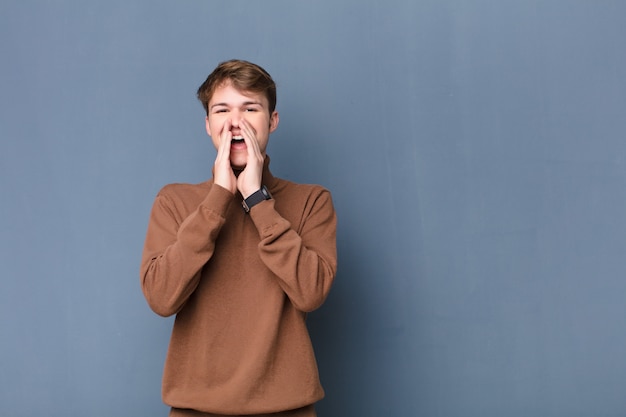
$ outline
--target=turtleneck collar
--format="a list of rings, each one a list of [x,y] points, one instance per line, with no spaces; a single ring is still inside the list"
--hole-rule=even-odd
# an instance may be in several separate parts
[[[265,158],[263,167],[262,180],[262,184],[266,186],[268,189],[272,190],[274,187],[276,183],[277,179],[274,177],[269,168],[270,163],[270,159],[269,155],[266,155]]]

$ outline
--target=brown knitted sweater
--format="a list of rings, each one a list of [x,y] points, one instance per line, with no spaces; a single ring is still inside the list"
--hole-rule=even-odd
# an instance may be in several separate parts
[[[298,184],[273,177],[269,170],[269,158],[265,160],[263,181],[274,199],[260,202],[247,215],[241,206],[241,197],[209,181],[199,184],[172,184],[164,187],[157,196],[151,212],[141,266],[141,286],[150,307],[161,316],[176,315],[163,377],[163,400],[169,406],[222,414],[261,414],[293,409],[312,404],[325,396],[319,380],[316,362],[305,322],[306,314],[320,306],[328,294],[336,272],[336,218],[329,191],[319,186]]]

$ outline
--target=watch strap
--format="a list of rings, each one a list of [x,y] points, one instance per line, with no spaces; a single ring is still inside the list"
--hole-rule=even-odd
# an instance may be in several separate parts
[[[261,202],[267,200],[271,199],[272,197],[269,191],[264,184],[259,190],[253,193],[242,201],[242,205],[246,213],[248,213],[252,207]]]

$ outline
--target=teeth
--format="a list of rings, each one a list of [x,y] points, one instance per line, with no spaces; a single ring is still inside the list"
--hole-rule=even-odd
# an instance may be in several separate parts
[[[237,136],[233,136],[232,139],[237,140],[243,140],[243,137],[239,135]]]

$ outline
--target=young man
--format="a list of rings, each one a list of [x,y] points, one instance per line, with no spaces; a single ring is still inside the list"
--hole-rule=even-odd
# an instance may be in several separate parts
[[[245,61],[234,60],[221,63],[198,89],[198,97],[206,111],[206,130],[217,150],[212,179],[199,184],[169,184],[158,193],[151,212],[140,270],[142,289],[151,308],[161,316],[176,316],[165,365],[162,391],[164,402],[171,407],[170,416],[240,416],[315,417],[314,404],[324,396],[305,320],[307,313],[319,307],[328,295],[336,273],[336,217],[329,191],[319,186],[298,184],[274,177],[270,171],[266,149],[270,134],[278,127],[279,117],[276,109],[276,87],[270,75],[261,67]]]

